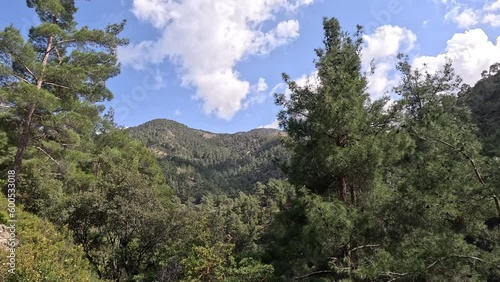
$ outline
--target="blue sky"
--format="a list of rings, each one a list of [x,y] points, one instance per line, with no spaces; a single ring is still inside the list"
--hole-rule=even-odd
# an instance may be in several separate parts
[[[368,91],[373,98],[379,97],[397,84],[398,78],[394,68],[394,60],[399,51],[410,55],[416,67],[426,63],[431,70],[438,69],[444,62],[446,57],[453,59],[455,69],[470,85],[479,79],[481,71],[500,60],[500,0],[480,1],[450,0],[361,0],[343,1],[321,0],[176,0],[76,1],[79,8],[76,18],[79,24],[102,29],[107,23],[127,19],[127,25],[122,35],[130,39],[131,44],[118,51],[123,73],[107,83],[114,94],[114,100],[105,104],[114,108],[117,123],[127,126],[134,126],[156,118],[166,118],[176,120],[189,126],[214,132],[237,132],[263,126],[275,126],[276,113],[280,109],[274,105],[273,93],[286,91],[282,83],[280,74],[284,71],[303,85],[309,76],[314,81],[314,48],[322,47],[322,17],[337,17],[345,31],[354,31],[357,24],[365,26],[365,45],[362,58],[365,66],[374,58],[378,69],[370,79]],[[31,25],[38,24],[34,12],[25,6],[25,1],[7,1],[0,12],[0,26],[13,24],[25,34]]]

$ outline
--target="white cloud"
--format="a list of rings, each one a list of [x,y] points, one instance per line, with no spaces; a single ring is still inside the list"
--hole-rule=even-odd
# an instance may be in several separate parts
[[[480,75],[482,71],[488,69],[490,65],[500,61],[500,36],[493,42],[489,40],[487,35],[482,29],[475,29],[460,33],[455,34],[451,39],[447,41],[447,46],[444,52],[435,56],[425,56],[417,57],[412,64],[416,67],[422,67],[425,62],[429,71],[431,72],[435,71],[443,66],[447,58],[452,60],[456,73],[462,77],[465,83],[472,85],[480,79]]]
[[[442,53],[434,56],[416,56],[413,61],[412,65],[419,68],[423,67],[424,63],[427,65],[427,70],[432,73],[442,68],[448,58],[452,60],[456,73],[462,77],[465,83],[472,85],[476,83],[481,77],[481,72],[494,63],[500,61],[500,37],[496,38],[496,42],[490,41],[486,33],[481,29],[474,29],[456,34],[447,42],[447,47]],[[387,26],[382,26],[372,34],[364,36],[366,44],[363,50],[362,59],[364,68],[367,69],[371,60],[374,59],[376,64],[376,69],[374,74],[369,77],[368,92],[375,98],[390,90],[399,83],[399,75],[395,70],[396,57],[397,53],[402,52],[406,53],[415,45],[416,37],[410,30],[405,30],[399,27]]]
[[[265,101],[269,95],[263,91],[265,91],[269,88],[264,78],[259,78],[257,83],[251,86],[250,89],[250,95],[246,97],[246,101],[243,104],[243,108],[245,109],[254,104],[260,104],[264,102],[266,102]]]
[[[483,19],[483,23],[485,23],[490,25],[493,27],[499,27],[500,25],[500,14],[498,14],[488,13],[484,15]]]
[[[174,116],[180,116],[181,115],[181,111],[178,109],[177,108],[174,112]]]
[[[318,88],[320,85],[320,81],[317,70],[316,70],[314,71],[313,71],[309,74],[304,74],[295,80],[298,86],[303,87],[309,87],[314,90]]]
[[[445,15],[445,19],[449,21],[452,21],[457,24],[459,28],[469,28],[474,26],[479,23],[480,12],[479,10],[475,10],[471,8],[465,8],[459,5],[460,6],[456,6],[452,9]]]
[[[258,92],[262,92],[268,89],[268,86],[264,78],[259,78],[258,81],[257,86],[257,90]]]
[[[279,129],[279,121],[277,119],[272,122],[266,125],[260,126],[257,128],[264,128]]]
[[[410,30],[398,26],[384,25],[376,29],[373,34],[367,35],[362,35],[365,42],[365,46],[363,50],[363,64],[366,65],[373,59],[383,58],[397,55],[403,47],[406,52],[413,48],[416,41],[416,35]]]
[[[395,71],[396,57],[401,52],[407,52],[413,49],[417,40],[416,36],[411,30],[397,26],[385,25],[376,29],[372,34],[368,34],[363,36],[365,43],[362,53],[362,63],[364,71],[370,69],[370,62],[374,60],[376,67],[375,72],[369,78],[368,87],[367,91],[374,99],[379,98],[385,93],[397,85],[399,77]],[[305,74],[295,79],[297,85],[303,87],[307,85],[314,89],[320,85],[320,81],[317,70],[309,74]],[[288,98],[291,93],[289,89],[285,89],[285,94]]]
[[[445,20],[450,21],[456,23],[459,28],[469,29],[480,24],[491,25],[489,26],[496,27],[500,26],[500,0],[491,1],[487,3],[483,6],[479,8],[473,8],[466,4],[460,2],[456,0],[449,1],[441,1],[446,7],[448,11],[445,16]]]
[[[183,86],[196,86],[197,96],[203,100],[203,108],[206,113],[213,113],[218,117],[229,121],[242,107],[242,102],[251,90],[249,82],[241,80],[234,68],[236,64],[247,56],[265,54],[280,46],[287,44],[299,36],[299,23],[295,20],[282,21],[265,33],[258,28],[265,22],[273,20],[278,13],[293,11],[303,6],[311,4],[314,0],[224,0],[218,1],[180,0],[134,0],[132,11],[137,18],[151,24],[162,32],[159,40],[139,42],[119,49],[119,58],[122,63],[140,69],[149,63],[157,64],[169,59],[180,67]]]
[[[362,53],[362,63],[365,70],[370,69],[370,62],[373,60],[376,66],[375,72],[369,78],[367,92],[375,99],[380,97],[385,93],[393,88],[398,83],[398,78],[394,71],[397,55],[401,52],[405,53],[413,49],[417,38],[415,34],[410,30],[397,26],[385,25],[378,28],[371,34],[363,36],[365,43]]]
[[[170,1],[158,0],[134,0],[133,5],[133,12],[135,16],[139,19],[143,21],[147,21],[153,24],[155,27],[160,28],[165,25],[170,17],[175,17],[170,12],[165,4]]]
[[[484,8],[483,8],[484,10],[489,12],[500,11],[500,0],[496,0],[496,1],[485,4]]]
[[[319,87],[321,82],[316,69],[309,74],[304,74],[301,76],[295,79],[294,80],[299,87],[308,87],[312,90],[314,91],[315,90]],[[277,85],[272,89],[276,88],[276,89],[280,88],[284,88],[284,93],[287,99],[291,96],[291,92],[287,85],[283,83],[281,83]]]
[[[293,38],[298,36],[299,35],[298,30],[299,32],[299,24],[297,20],[290,20],[288,21],[284,21],[279,23],[276,28],[276,36],[280,38]]]
[[[288,44],[292,40],[299,36],[299,25],[298,21],[294,20],[287,21],[283,21],[278,24],[275,29],[268,32],[254,31],[254,38],[252,43],[248,47],[247,53],[251,54],[258,54],[262,55],[267,54],[276,48],[280,46]]]

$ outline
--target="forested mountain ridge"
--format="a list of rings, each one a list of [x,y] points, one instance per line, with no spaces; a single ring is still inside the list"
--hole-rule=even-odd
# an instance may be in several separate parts
[[[279,163],[286,161],[287,153],[281,144],[280,137],[285,135],[280,130],[260,128],[245,132],[240,132],[232,134],[222,134],[193,129],[174,121],[165,119],[156,119],[135,127],[128,128],[130,135],[144,143],[155,154],[167,178],[167,182],[183,200],[192,197],[197,198],[210,192],[223,192],[230,195],[235,195],[238,191],[250,191],[256,182],[266,183],[270,178],[283,178]]]
[[[479,129],[479,136],[483,142],[483,153],[486,155],[500,157],[500,62],[491,66],[489,70],[482,73],[482,79],[477,82],[468,92],[467,103],[472,112],[474,120]]]

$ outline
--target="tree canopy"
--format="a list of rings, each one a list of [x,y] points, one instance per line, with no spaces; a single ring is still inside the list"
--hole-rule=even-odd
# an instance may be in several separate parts
[[[27,6],[35,11],[42,23],[31,28],[26,38],[13,26],[7,26],[0,33],[0,172],[15,176],[14,186],[2,177],[0,182],[8,199],[16,199],[16,254],[18,261],[16,274],[8,274],[8,265],[0,264],[2,281],[308,281],[500,281],[500,205],[496,195],[500,195],[499,156],[499,64],[494,64],[474,86],[465,85],[455,72],[451,60],[435,72],[411,66],[409,56],[401,54],[396,63],[401,79],[389,96],[374,101],[366,91],[370,76],[362,67],[363,29],[358,25],[353,34],[343,31],[337,18],[323,18],[323,46],[315,50],[317,75],[303,87],[284,73],[282,78],[290,90],[274,97],[281,110],[277,118],[283,130],[260,129],[232,134],[218,134],[189,128],[173,121],[154,120],[137,127],[125,129],[114,122],[112,109],[107,110],[99,103],[113,97],[105,82],[120,73],[116,50],[128,42],[119,36],[125,27],[125,21],[97,29],[80,26],[74,20],[78,8],[73,0],[27,0]],[[7,199],[0,197],[0,239],[11,235],[5,233]],[[0,253],[9,251],[0,240]]]

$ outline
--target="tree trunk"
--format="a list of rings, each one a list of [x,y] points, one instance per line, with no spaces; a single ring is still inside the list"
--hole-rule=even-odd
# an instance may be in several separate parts
[[[339,194],[340,200],[345,203],[347,201],[346,197],[347,193],[347,186],[346,179],[344,177],[340,177]]]
[[[351,186],[350,189],[351,197],[351,201],[353,205],[356,205],[357,199],[357,195],[356,190],[354,186]]]
[[[36,104],[32,103],[25,118],[23,122],[23,126],[21,136],[18,143],[17,150],[14,161],[14,166],[16,184],[18,182],[21,168],[25,150],[27,146],[29,141],[29,137],[31,122],[35,109],[35,105]]]
[[[498,199],[496,195],[493,195],[493,198],[496,206],[498,217],[500,217],[500,204]]]
[[[348,191],[346,179],[344,176],[340,176],[339,179],[339,197],[342,202],[346,203],[347,201],[347,189]],[[345,135],[341,135],[337,137],[335,141],[337,146],[343,148],[345,147],[346,143],[347,136]]]
[[[352,244],[348,243],[347,248],[347,252],[346,256],[347,262],[348,273],[349,281],[352,281],[352,256],[351,245]]]
[[[19,178],[25,151],[28,145],[30,136],[30,131],[33,117],[36,107],[35,102],[32,102],[26,115],[24,119],[23,124],[22,130],[17,149],[14,161],[14,169],[16,173],[15,176],[16,183],[18,183]],[[53,36],[50,36],[48,39],[45,53],[42,62],[42,70],[37,81],[37,89],[41,89],[43,82],[43,74],[48,61],[53,44]]]

